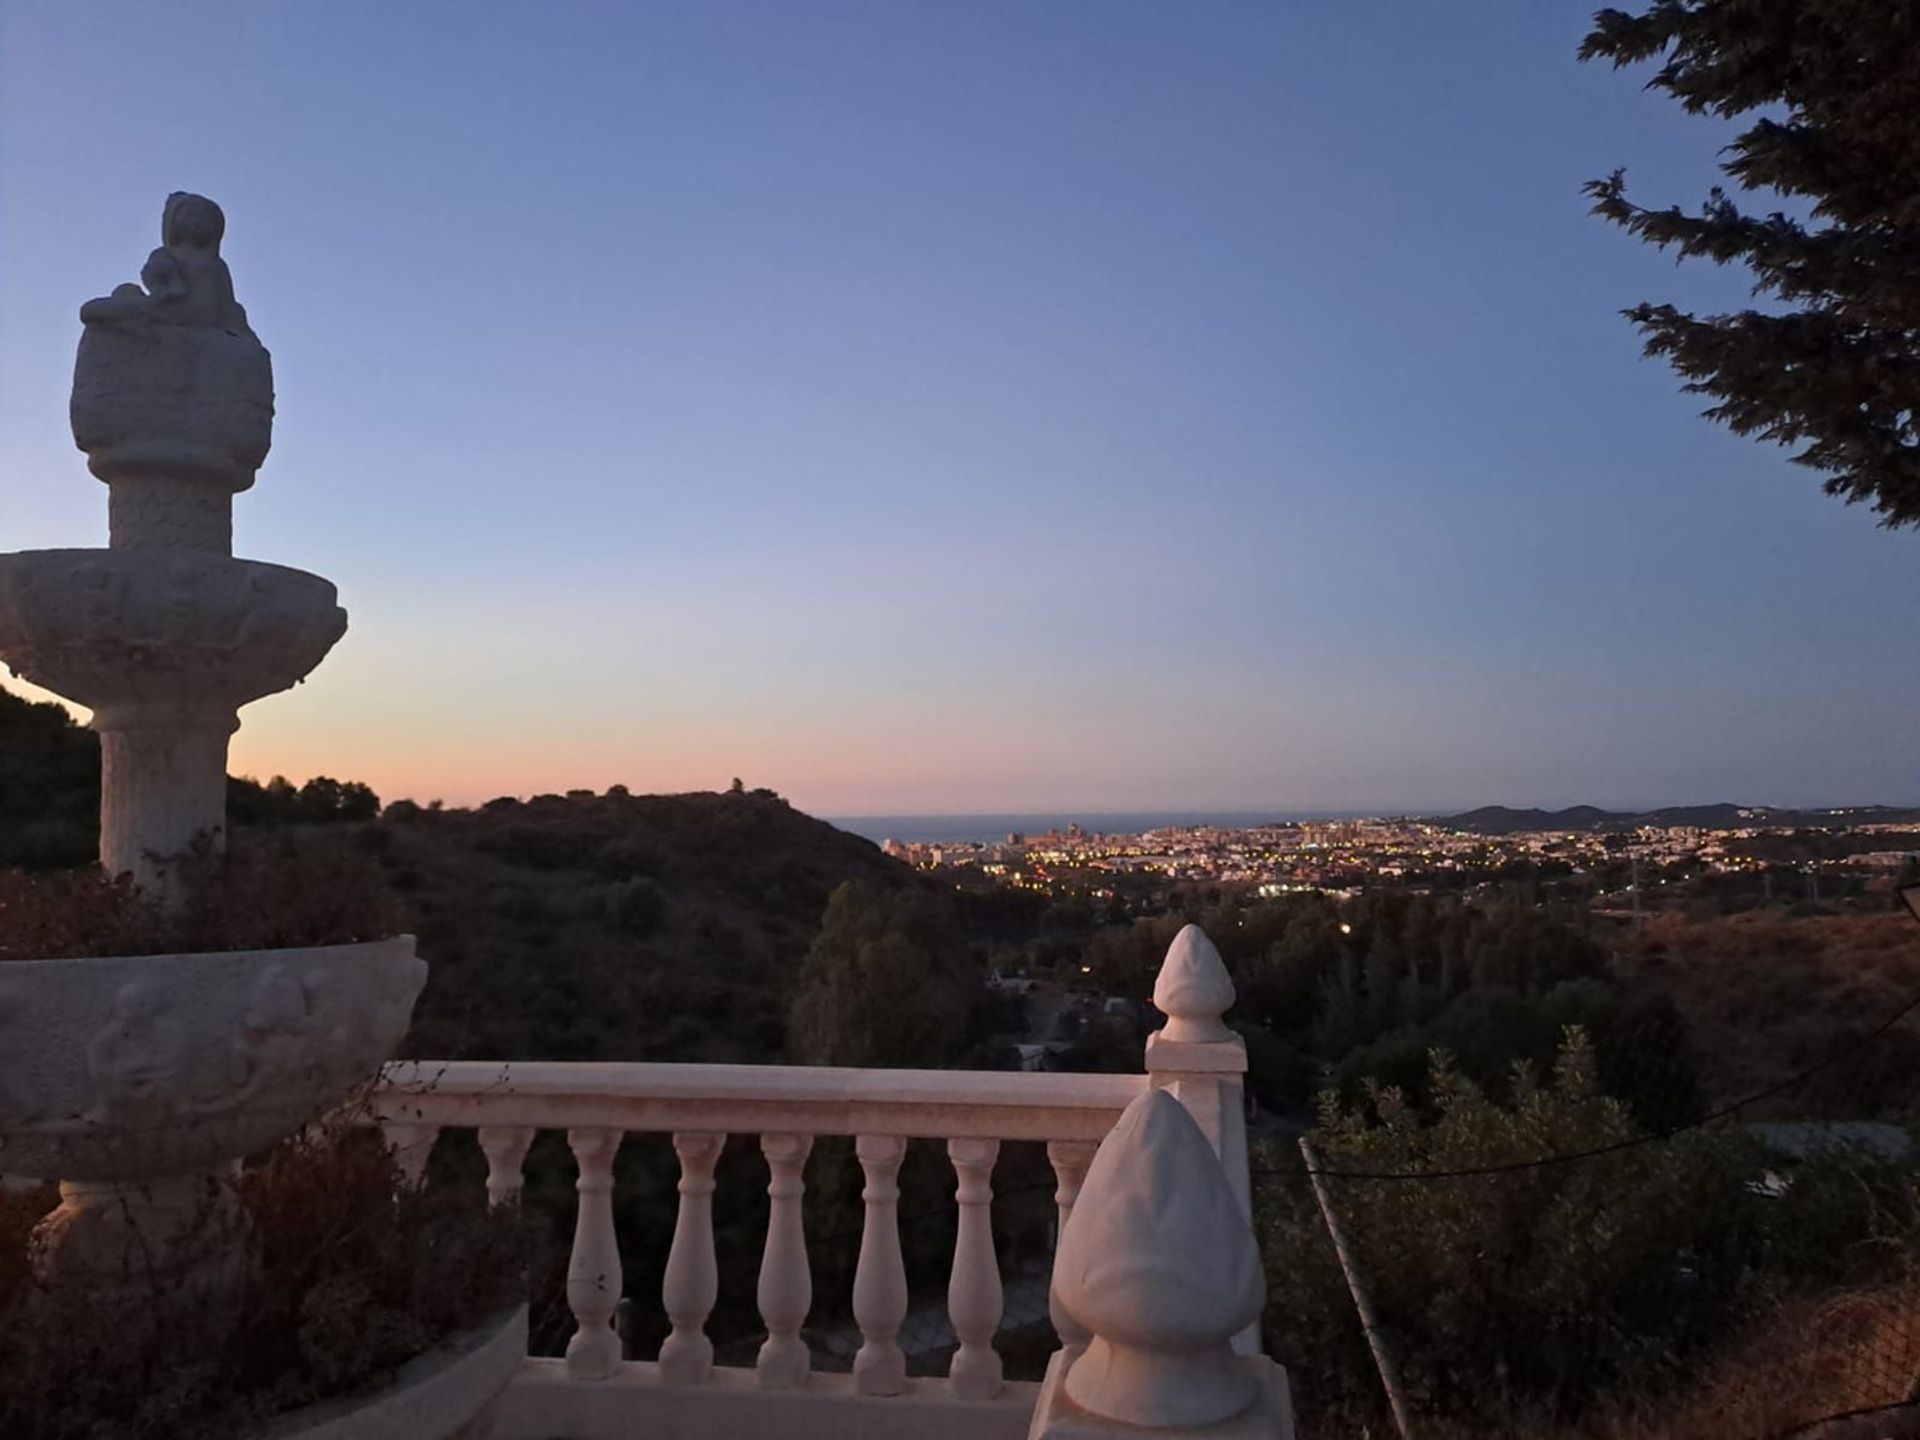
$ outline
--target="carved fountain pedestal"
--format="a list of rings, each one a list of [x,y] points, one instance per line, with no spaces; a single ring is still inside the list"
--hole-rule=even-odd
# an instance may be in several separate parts
[[[271,444],[272,362],[238,306],[220,249],[225,217],[209,199],[174,194],[141,280],[85,305],[71,404],[75,440],[110,491],[109,547],[0,554],[0,658],[26,679],[90,709],[102,747],[101,864],[170,906],[184,900],[178,860],[224,841],[227,746],[242,705],[300,682],[346,630],[333,584],[313,574],[232,557],[231,498],[249,487]],[[377,1071],[403,1035],[426,971],[405,936],[362,944],[291,950],[8,962],[0,968],[0,1173],[60,1181],[63,1201],[35,1233],[37,1266],[48,1281],[144,1294],[184,1286],[206,1297],[231,1288],[245,1272],[244,1234],[227,1175],[238,1158],[272,1144],[340,1102]]]

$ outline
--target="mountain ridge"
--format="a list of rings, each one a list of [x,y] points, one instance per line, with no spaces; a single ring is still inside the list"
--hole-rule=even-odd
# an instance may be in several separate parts
[[[1694,827],[1708,829],[1767,828],[1819,828],[1840,821],[1853,825],[1874,823],[1905,824],[1920,822],[1920,807],[1873,805],[1807,809],[1723,803],[1669,806],[1640,811],[1612,811],[1589,805],[1577,805],[1554,810],[1489,805],[1452,815],[1427,817],[1425,823],[1467,833],[1494,835],[1572,831],[1610,831],[1649,828]]]

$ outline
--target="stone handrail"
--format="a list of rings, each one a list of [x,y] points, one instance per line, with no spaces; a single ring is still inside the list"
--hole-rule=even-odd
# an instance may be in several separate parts
[[[571,1128],[606,1127],[637,1133],[704,1131],[852,1136],[882,1134],[906,1138],[1098,1141],[1149,1083],[1146,1075],[1099,1075],[657,1063],[525,1062],[455,1062],[424,1060],[390,1064],[374,1105],[382,1126]]]

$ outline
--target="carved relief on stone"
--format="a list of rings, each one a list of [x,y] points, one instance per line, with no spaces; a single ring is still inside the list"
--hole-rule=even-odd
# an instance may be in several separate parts
[[[189,1043],[187,1033],[158,986],[147,979],[133,979],[120,986],[113,997],[111,1018],[89,1038],[86,1050],[88,1069],[98,1096],[98,1118],[124,1121],[145,1118],[163,1120],[176,1103],[174,1088],[181,1077]]]
[[[233,1043],[237,1088],[235,1096],[250,1096],[264,1085],[303,1070],[314,1027],[307,991],[280,963],[269,964],[256,981],[240,1034]]]
[[[391,940],[311,949],[11,963],[22,974],[17,986],[36,995],[36,1025],[26,1025],[0,1001],[0,1171],[52,1179],[124,1181],[205,1169],[268,1144],[349,1096],[388,1057],[426,975],[408,936]],[[30,1106],[21,1097],[28,1078],[43,1091]]]

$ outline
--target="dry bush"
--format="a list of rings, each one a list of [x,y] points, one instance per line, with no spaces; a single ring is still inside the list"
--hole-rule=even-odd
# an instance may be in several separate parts
[[[1544,1440],[1766,1440],[1770,1437],[1902,1436],[1915,1434],[1917,1415],[1904,1408],[1914,1383],[1920,1315],[1920,1292],[1906,1282],[1845,1291],[1782,1306],[1730,1348],[1679,1395],[1618,1398],[1584,1424],[1573,1429],[1545,1424],[1525,1431]],[[1819,1417],[1848,1415],[1867,1411],[1873,1416],[1862,1429],[1844,1422],[1822,1427]],[[1435,1430],[1435,1439],[1483,1440],[1488,1431]],[[1497,1433],[1512,1433],[1504,1424]]]
[[[31,1284],[27,1250],[30,1233],[40,1218],[57,1203],[57,1187],[48,1184],[21,1191],[0,1188],[0,1314],[4,1314],[15,1297]]]
[[[1910,1282],[1843,1291],[1782,1306],[1700,1380],[1681,1406],[1665,1415],[1621,1416],[1606,1433],[1608,1440],[1631,1440],[1658,1435],[1676,1440],[1721,1440],[1725,1437],[1783,1435],[1815,1418],[1902,1404],[1907,1399],[1920,1364],[1920,1294]]]
[[[373,862],[333,837],[280,833],[238,838],[219,855],[205,847],[178,863],[187,902],[177,913],[164,913],[124,877],[107,877],[96,868],[52,873],[0,872],[0,961],[262,949],[345,943],[381,938],[402,932],[405,921]]]
[[[0,1434],[11,1440],[231,1440],[283,1411],[380,1384],[408,1360],[517,1303],[525,1296],[523,1244],[516,1211],[488,1209],[483,1193],[405,1186],[379,1133],[340,1120],[285,1142],[235,1185],[251,1221],[255,1272],[226,1314],[157,1283],[138,1314],[116,1312],[81,1290],[17,1283],[26,1273],[27,1202],[0,1233],[0,1276],[17,1279],[0,1315]]]
[[[1810,1109],[1846,1118],[1907,1118],[1920,1089],[1904,1025],[1874,1041],[1876,1054],[1856,1055],[1861,1040],[1920,994],[1920,933],[1909,916],[1894,913],[1796,917],[1777,911],[1756,911],[1704,921],[1662,915],[1621,945],[1620,972],[1634,987],[1672,999],[1694,1042],[1706,1102],[1713,1108],[1782,1085],[1805,1069],[1839,1057],[1838,1073],[1822,1090],[1789,1092],[1742,1115],[1744,1119],[1806,1118]]]
[[[1555,1418],[1551,1406],[1492,1398],[1482,1412],[1465,1418],[1421,1414],[1416,1421],[1419,1440],[1503,1440],[1520,1434],[1535,1440],[1768,1440],[1795,1435],[1811,1440],[1879,1440],[1920,1435],[1920,1411],[1907,1404],[1920,1368],[1920,1291],[1904,1282],[1797,1301],[1771,1313],[1679,1390],[1617,1393],[1579,1423]],[[1393,1434],[1382,1406],[1352,1401],[1318,1413],[1309,1405],[1300,1416],[1300,1440],[1348,1440]],[[1819,1424],[1820,1417],[1849,1415],[1866,1412],[1860,1419]]]

